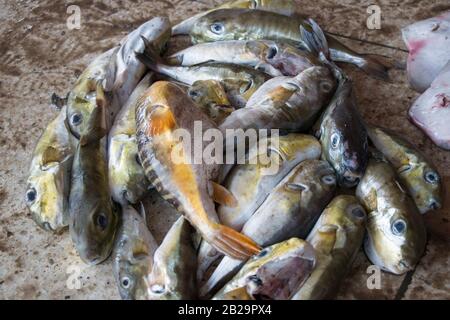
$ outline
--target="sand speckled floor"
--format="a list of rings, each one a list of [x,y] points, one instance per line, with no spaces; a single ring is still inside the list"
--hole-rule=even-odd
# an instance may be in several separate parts
[[[67,231],[59,235],[48,233],[38,228],[31,219],[23,200],[30,157],[38,137],[57,112],[49,106],[50,95],[54,92],[64,96],[91,59],[119,42],[123,36],[153,16],[168,15],[173,23],[221,2],[210,0],[195,1],[181,0],[168,1],[118,0],[25,1],[5,0],[0,3],[0,260],[0,299],[119,299],[118,293],[112,275],[110,262],[94,267],[85,267],[77,256]],[[398,71],[392,72],[392,83],[379,82],[355,71],[351,66],[346,69],[355,81],[357,99],[364,118],[369,122],[393,128],[423,150],[438,168],[447,187],[446,202],[443,210],[425,216],[429,237],[426,253],[414,272],[404,276],[382,275],[381,290],[370,290],[366,287],[368,262],[364,254],[360,253],[339,294],[339,298],[386,299],[450,298],[449,260],[450,244],[450,153],[436,147],[406,119],[407,109],[418,95],[408,88],[405,73]],[[404,48],[399,29],[416,20],[428,17],[450,8],[447,0],[366,1],[352,0],[339,1],[317,0],[315,1],[298,1],[300,11],[314,18],[329,31]],[[175,218],[175,214],[165,214],[162,208],[150,214],[151,228],[159,241]],[[366,29],[367,6],[375,1],[382,9],[382,30],[370,30]],[[359,51],[390,55],[402,60],[407,57],[403,52],[363,44],[359,42],[344,41]],[[66,25],[66,9],[71,3],[81,7],[81,30],[69,30]],[[80,268],[81,289],[71,289],[67,284],[71,265]]]

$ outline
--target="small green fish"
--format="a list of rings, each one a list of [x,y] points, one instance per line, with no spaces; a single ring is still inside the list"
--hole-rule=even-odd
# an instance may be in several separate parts
[[[188,222],[181,216],[174,224],[169,231],[154,256],[154,262],[152,270],[147,279],[148,291],[148,300],[192,300],[197,298],[197,287],[195,275],[195,271],[197,266],[197,258],[192,239],[192,228]]]
[[[122,108],[115,120],[114,124],[109,133],[108,154],[108,165],[109,183],[113,199],[118,203],[126,204],[127,202],[134,204],[140,201],[148,191],[150,184],[146,177],[139,158],[136,137],[136,128],[135,113],[137,101],[145,91],[151,85],[153,74],[147,74],[133,92],[128,101]]]
[[[110,50],[102,54],[92,61],[78,79],[74,87],[69,94],[67,104],[67,123],[71,133],[78,139],[80,138],[82,133],[86,132],[89,120],[91,116],[98,104],[102,104],[108,108],[105,121],[107,129],[111,128],[114,117],[118,112],[120,108],[120,104],[116,95],[112,92],[116,76],[116,57],[119,47]]]
[[[330,70],[325,67],[312,67],[307,69],[295,77],[279,77],[271,79],[262,85],[252,96],[247,103],[246,107],[235,111],[221,124],[220,128],[223,132],[228,129],[278,129],[290,132],[306,131],[312,126],[320,111],[329,101],[333,94],[336,83]]]
[[[286,15],[297,15],[296,8],[297,6],[294,0],[231,0],[233,1],[228,1],[214,9],[209,10],[205,12],[202,12],[187,19],[177,25],[173,27],[172,33],[175,35],[188,34],[197,20],[201,17],[213,11],[218,9],[229,8],[239,8],[248,9],[265,10],[270,12],[274,12]]]
[[[172,65],[192,66],[210,62],[242,65],[256,69],[274,77],[285,75],[290,76],[295,76],[310,67],[321,64],[319,60],[312,54],[309,51],[300,49],[285,43],[263,40],[254,41],[252,40],[231,40],[229,41],[224,41],[205,43],[201,43],[185,49],[172,55],[168,59],[168,63]]]
[[[420,151],[411,144],[397,135],[387,130],[376,127],[370,126],[368,130],[369,137],[377,149],[381,151],[384,157],[389,161],[396,171],[401,182],[405,186],[415,202],[422,215],[430,210],[436,210],[442,207],[442,190],[441,179],[436,169],[423,155]]]
[[[297,16],[287,16],[271,12],[258,10],[238,9],[218,9],[198,18],[191,29],[190,33],[193,43],[233,40],[270,40],[288,42],[294,45],[308,48],[302,35],[299,31],[301,26],[310,30],[311,27],[307,21]],[[372,55],[360,54],[346,47],[341,43],[330,36],[327,37],[330,47],[331,58],[335,61],[350,63],[355,65],[370,75],[384,80],[388,79],[388,70],[395,67],[400,68],[399,63],[380,55]]]
[[[146,49],[143,54],[137,53],[137,57],[151,70],[169,77],[177,81],[185,84],[191,86],[197,81],[202,80],[215,80],[219,81],[225,90],[229,99],[233,106],[238,107],[243,107],[248,100],[259,87],[266,81],[267,77],[264,73],[251,68],[235,65],[212,63],[198,65],[190,67],[176,66],[172,66],[165,64],[159,56],[154,52],[151,44],[146,44]]]
[[[70,175],[75,149],[75,142],[72,136],[68,131],[65,125],[66,111],[64,106],[58,115],[47,127],[41,136],[34,150],[30,167],[25,200],[35,222],[44,229],[50,231],[59,231],[67,226],[69,222],[68,200],[70,185]]]
[[[322,144],[323,150],[322,158],[328,161],[336,171],[338,178],[339,186],[350,188],[356,186],[364,174],[368,160],[368,138],[364,123],[358,111],[354,95],[352,82],[344,77],[341,81],[334,97],[324,113],[318,123],[319,127],[317,131],[317,136]]]
[[[153,266],[153,257],[158,247],[156,241],[147,226],[145,215],[141,215],[132,206],[126,205],[122,207],[122,218],[121,225],[118,231],[114,252],[113,269],[114,274],[118,287],[122,299],[131,300],[143,300],[148,298],[148,288],[146,278],[151,271]]]
[[[426,228],[422,217],[413,201],[397,180],[395,172],[389,164],[370,160],[365,174],[356,191],[356,195],[368,212],[367,235],[364,245],[366,254],[373,263],[386,271],[396,274],[402,274],[414,269],[425,249],[426,243]]]
[[[72,240],[82,260],[88,264],[98,264],[107,259],[112,250],[119,220],[119,216],[117,208],[112,201],[108,183],[108,169],[106,155],[106,136],[105,106],[99,103],[92,113],[87,125],[87,132],[82,132],[73,163],[71,186],[69,201],[70,222],[69,227]]]
[[[262,299],[267,300],[288,300],[294,294],[310,275],[314,268],[316,259],[316,255],[312,246],[306,242],[297,238],[292,238],[288,240],[271,246],[264,249],[257,255],[251,258],[242,268],[239,273],[216,294],[213,299],[218,300],[231,299],[230,293],[242,288],[246,290],[246,294],[241,293],[238,297],[246,296],[258,300]]]
[[[292,298],[294,300],[312,300],[331,299],[338,289],[341,282],[349,270],[362,244],[365,230],[366,214],[363,208],[359,203],[355,196],[342,195],[336,197],[327,207],[322,214],[311,232],[305,240],[313,246],[316,252],[317,262],[316,267],[311,275]]]

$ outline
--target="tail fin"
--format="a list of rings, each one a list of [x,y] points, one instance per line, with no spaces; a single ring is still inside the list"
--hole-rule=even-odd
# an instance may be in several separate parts
[[[100,83],[97,85],[97,89],[96,102],[97,104],[90,116],[86,129],[86,132],[82,133],[80,137],[80,145],[82,146],[98,141],[104,137],[107,133],[106,116],[106,99],[104,95],[103,89]]]
[[[379,79],[388,81],[389,79],[388,71],[391,69],[404,70],[406,65],[390,57],[374,54],[361,54],[360,63],[356,63],[356,66],[362,70],[369,75]]]
[[[259,253],[261,249],[253,240],[246,236],[238,232],[233,229],[223,225],[217,224],[218,231],[216,232],[216,236],[209,243],[219,251],[230,257],[234,259],[241,260],[246,260],[252,256]]]
[[[304,44],[308,49],[311,53],[317,55],[323,62],[331,60],[330,57],[328,42],[324,33],[318,24],[312,19],[309,19],[305,21],[308,24],[304,25],[300,25],[300,29],[301,39],[303,39]]]
[[[135,52],[136,58],[140,61],[145,65],[151,70],[156,72],[160,72],[160,65],[162,62],[162,60],[159,55],[157,50],[154,46],[149,40],[142,36],[141,37],[142,41],[143,39],[145,49],[143,53],[137,52]]]
[[[307,22],[309,28],[305,28],[302,24],[300,27],[301,38],[303,39],[304,43],[310,51],[313,54],[317,55],[321,62],[330,67],[333,72],[336,79],[341,83],[347,78],[343,71],[332,61],[331,56],[331,51],[329,50],[328,41],[323,31],[317,23],[312,19],[308,19]]]

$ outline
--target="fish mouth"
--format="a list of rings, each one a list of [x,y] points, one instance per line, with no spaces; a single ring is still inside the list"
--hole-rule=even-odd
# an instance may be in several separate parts
[[[306,280],[309,276],[313,268],[314,262],[313,260],[305,259],[305,257],[290,257],[285,259],[271,262],[261,268],[256,275],[250,277],[249,290],[255,299],[259,300],[276,299],[281,299],[285,300],[290,298],[293,294]]]
[[[231,106],[226,104],[214,104],[214,107],[220,110],[221,111],[231,114],[234,110],[235,109]]]
[[[396,267],[398,274],[403,274],[410,271],[414,269],[414,267],[409,263],[405,260],[401,260]]]
[[[350,188],[354,187],[358,185],[361,179],[361,175],[349,172],[345,172],[340,180],[340,184],[345,187]]]
[[[431,210],[437,210],[441,208],[442,206],[440,202],[435,199],[432,199],[429,204],[428,207]]]
[[[185,35],[189,34],[192,30],[200,15],[195,15],[181,22],[173,27],[172,28],[172,36]]]

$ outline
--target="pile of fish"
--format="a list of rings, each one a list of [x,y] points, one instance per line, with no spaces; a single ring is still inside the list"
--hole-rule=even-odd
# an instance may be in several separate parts
[[[351,63],[375,78],[388,79],[388,69],[401,66],[390,58],[356,53],[322,31],[316,23],[299,15],[293,1],[261,1],[237,0],[195,16],[175,26],[166,18],[153,18],[128,35],[119,45],[96,58],[79,78],[61,107],[59,115],[47,128],[39,140],[33,155],[25,200],[37,224],[49,231],[60,232],[68,226],[72,240],[82,260],[91,265],[102,263],[112,254],[113,270],[121,296],[125,299],[321,299],[333,297],[362,246],[372,263],[390,273],[403,274],[416,266],[425,249],[426,233],[422,214],[441,207],[441,181],[437,171],[416,148],[390,131],[365,123],[359,113],[352,82],[334,62]],[[174,161],[173,150],[184,160],[191,153],[177,133],[178,128],[194,134],[196,122],[202,123],[202,134],[213,128],[226,136],[230,130],[263,129],[280,131],[280,136],[259,136],[258,146],[264,143],[266,150],[249,144],[243,162],[222,164],[214,161]],[[147,217],[155,208],[153,203],[141,204],[147,197],[162,197],[163,211],[182,214],[159,245],[150,232]],[[191,36],[193,45],[173,54],[166,54],[169,38],[183,34]],[[279,168],[267,175],[267,158]],[[209,143],[204,142],[199,149],[204,156]],[[438,77],[433,83],[430,90],[443,83]]]

